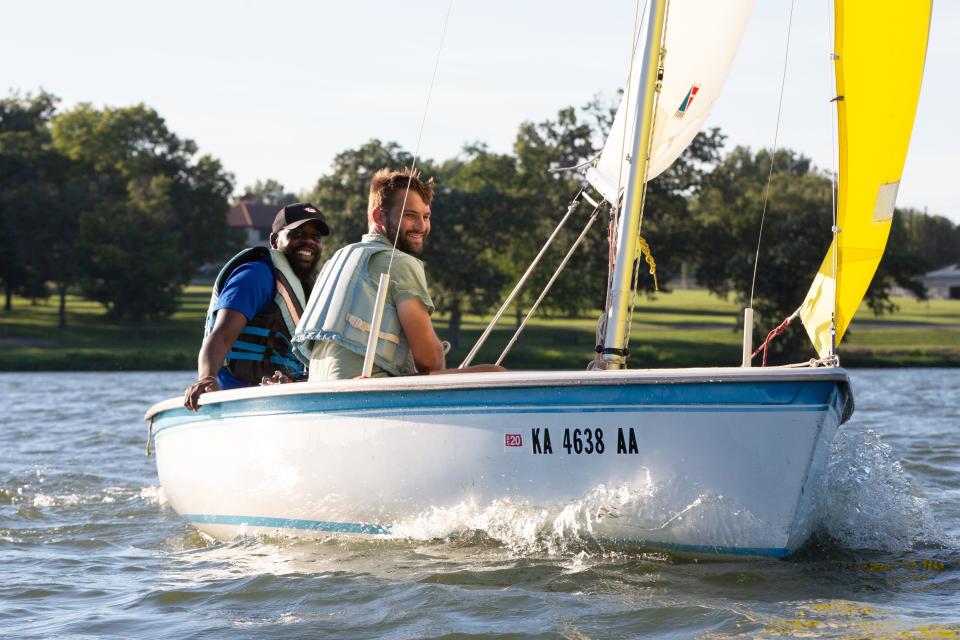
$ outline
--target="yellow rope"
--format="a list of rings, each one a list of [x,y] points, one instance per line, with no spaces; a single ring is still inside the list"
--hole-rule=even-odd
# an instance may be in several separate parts
[[[649,245],[645,238],[641,235],[638,235],[639,241],[639,248],[641,256],[646,255],[645,259],[650,268],[649,272],[652,275],[655,291],[659,292],[659,288],[656,273],[656,263],[650,250]]]

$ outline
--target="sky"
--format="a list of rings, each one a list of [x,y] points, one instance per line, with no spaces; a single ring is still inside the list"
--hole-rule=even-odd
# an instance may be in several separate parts
[[[97,0],[89,2],[3,1],[4,35],[0,41],[0,90],[48,91],[60,97],[63,109],[85,101],[100,107],[144,103],[156,109],[176,134],[197,141],[201,151],[219,158],[236,179],[237,191],[259,179],[274,178],[296,193],[310,190],[338,153],[376,137],[415,150],[423,121],[420,154],[439,161],[456,156],[466,143],[484,142],[494,151],[509,152],[520,123],[550,119],[565,105],[581,106],[597,95],[611,100],[626,78],[634,5],[627,1],[513,0],[454,0],[429,109],[424,113],[449,0],[373,1],[168,1],[161,3]],[[955,175],[960,131],[955,113],[960,93],[954,75],[960,59],[960,1],[935,1],[923,88],[897,203],[960,220],[960,186]],[[773,144],[791,0],[758,0],[725,90],[707,124],[724,130],[729,143],[768,148]],[[778,145],[804,153],[823,169],[833,167],[828,100],[833,97],[827,17],[829,0],[796,0]]]

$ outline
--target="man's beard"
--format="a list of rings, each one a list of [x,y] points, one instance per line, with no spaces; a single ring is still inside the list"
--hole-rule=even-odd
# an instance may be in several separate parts
[[[403,233],[398,236],[399,228],[394,226],[391,220],[387,219],[387,236],[390,241],[395,241],[396,248],[413,256],[418,256],[422,253],[424,244],[417,246],[409,242]],[[426,239],[426,235],[424,235],[424,243]]]

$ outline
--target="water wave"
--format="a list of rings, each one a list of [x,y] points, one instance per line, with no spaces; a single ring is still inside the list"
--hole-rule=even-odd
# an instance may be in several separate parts
[[[721,545],[747,546],[768,533],[768,525],[746,509],[708,491],[688,496],[678,495],[679,479],[656,483],[648,472],[644,481],[636,485],[596,486],[582,497],[562,505],[542,507],[504,497],[483,504],[469,499],[451,507],[433,507],[410,519],[392,525],[393,537],[420,540],[448,537],[453,532],[463,536],[475,531],[519,554],[572,555],[607,551],[596,539],[612,521],[625,518],[640,525],[633,528],[634,535],[667,540],[691,530],[706,532]],[[834,442],[824,478],[817,489],[817,539],[828,539],[842,549],[902,552],[921,547],[955,545],[931,517],[929,507],[890,446],[872,430],[842,430]]]
[[[876,432],[869,430],[841,430],[832,446],[825,483],[820,497],[819,520],[820,533],[825,534],[847,549],[900,552],[923,546],[946,546],[952,544],[945,532],[937,526],[927,503],[889,444],[885,443]]]

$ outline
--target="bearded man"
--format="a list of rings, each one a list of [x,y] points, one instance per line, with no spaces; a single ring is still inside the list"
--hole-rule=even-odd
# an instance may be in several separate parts
[[[216,279],[208,309],[205,335],[198,357],[198,380],[185,390],[185,406],[196,412],[200,395],[206,392],[256,385],[266,381],[277,382],[306,379],[306,370],[294,354],[291,339],[318,274],[323,238],[331,233],[320,211],[310,203],[297,203],[284,206],[275,216],[270,237],[271,249],[259,247],[244,250],[229,260]]]
[[[419,259],[431,229],[432,180],[423,181],[414,171],[381,169],[372,177],[367,210],[368,231],[361,240],[338,251],[324,266],[293,341],[303,357],[309,358],[309,381],[347,379],[361,376],[380,275],[389,272],[390,279],[371,376],[377,377],[425,374],[503,371],[502,366],[478,365],[461,369],[445,369],[445,347],[436,334],[430,317],[435,308],[427,288],[423,264]]]

